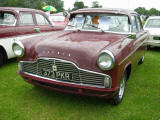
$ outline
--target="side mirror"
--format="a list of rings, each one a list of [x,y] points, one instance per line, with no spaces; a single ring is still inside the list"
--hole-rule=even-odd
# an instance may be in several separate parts
[[[137,35],[136,37],[136,33],[129,33],[128,36],[128,38],[132,39],[136,39]]]

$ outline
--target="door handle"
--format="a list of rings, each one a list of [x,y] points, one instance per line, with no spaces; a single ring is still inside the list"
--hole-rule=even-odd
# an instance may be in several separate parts
[[[34,28],[34,32],[37,33],[41,32],[40,31],[40,28]]]

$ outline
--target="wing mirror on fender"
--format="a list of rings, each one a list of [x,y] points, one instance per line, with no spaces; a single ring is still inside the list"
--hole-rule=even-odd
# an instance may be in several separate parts
[[[128,36],[128,38],[133,39],[137,38],[137,37],[136,33],[129,33]]]

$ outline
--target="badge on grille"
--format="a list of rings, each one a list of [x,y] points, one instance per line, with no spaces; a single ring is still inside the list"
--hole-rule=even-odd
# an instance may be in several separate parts
[[[53,65],[52,67],[53,71],[57,71],[57,66]]]

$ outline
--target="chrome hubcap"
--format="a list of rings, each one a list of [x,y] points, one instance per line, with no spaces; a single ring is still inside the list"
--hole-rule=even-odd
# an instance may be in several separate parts
[[[144,55],[142,58],[142,63],[144,60]]]
[[[125,75],[124,75],[120,83],[119,94],[119,98],[122,99],[124,93],[125,87],[125,83],[126,79]]]

